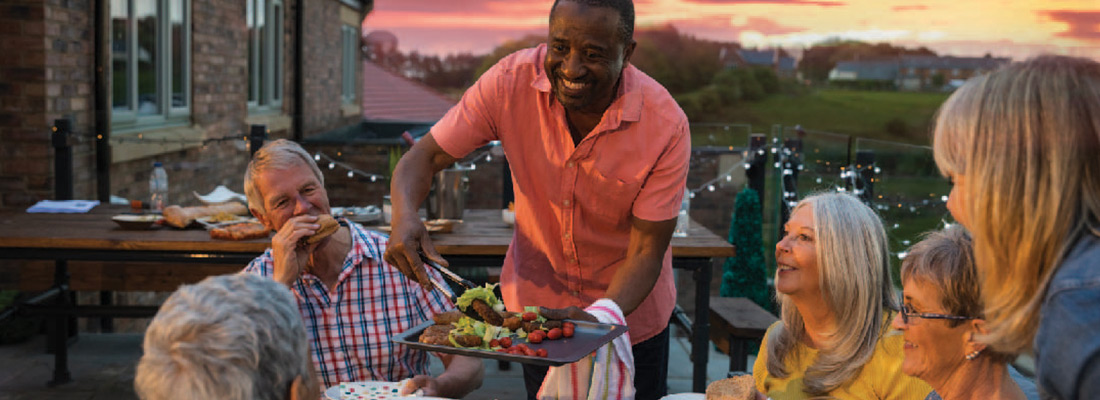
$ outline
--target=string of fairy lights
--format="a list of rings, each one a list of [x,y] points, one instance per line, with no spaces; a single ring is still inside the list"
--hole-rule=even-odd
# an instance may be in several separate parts
[[[753,166],[752,162],[754,157],[765,157],[769,152],[777,159],[771,166],[780,173],[780,180],[782,205],[792,207],[798,202],[798,191],[794,186],[799,179],[792,179],[803,173],[810,173],[816,185],[830,185],[827,180],[833,180],[826,171],[833,170],[840,185],[834,185],[832,190],[843,193],[849,191],[856,196],[861,196],[864,190],[863,171],[872,172],[871,183],[881,182],[882,169],[876,165],[849,165],[821,160],[814,160],[820,168],[808,168],[790,148],[781,145],[778,138],[773,137],[771,143],[754,150],[755,154],[745,151],[743,162],[736,163],[711,179],[688,189],[688,196],[693,199],[699,194],[706,192],[716,192],[722,182],[731,183],[738,173],[747,173]],[[110,143],[131,143],[186,146],[195,145],[206,147],[213,144],[239,142],[247,150],[251,141],[249,136],[241,131],[235,134],[213,138],[190,138],[148,137],[143,134],[111,136]],[[926,199],[910,200],[903,196],[889,196],[878,194],[871,206],[880,212],[907,211],[911,214],[920,214],[929,209],[940,214],[949,196],[930,193]],[[367,172],[341,160],[343,153],[338,151],[336,158],[322,151],[314,151],[314,161],[332,171],[339,168],[351,179],[359,177],[370,182],[387,181],[388,177],[382,174]],[[504,156],[499,141],[493,141],[476,154],[456,163],[455,167],[461,169],[476,170],[479,164],[492,162],[494,158]],[[901,228],[901,223],[887,223],[887,230],[897,230]],[[77,142],[87,142],[91,137],[72,135]],[[909,253],[902,251],[893,254],[902,260]],[[952,223],[941,219],[942,227],[950,227]],[[95,135],[95,140],[104,140],[103,135]],[[908,246],[910,240],[902,240],[901,244]]]

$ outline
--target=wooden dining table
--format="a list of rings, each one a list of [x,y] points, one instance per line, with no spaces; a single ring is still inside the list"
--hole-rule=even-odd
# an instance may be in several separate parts
[[[53,260],[53,285],[47,292],[53,299],[30,308],[52,317],[54,324],[49,340],[55,350],[54,384],[70,380],[65,347],[67,322],[71,317],[149,316],[155,313],[155,306],[72,305],[69,277],[70,261],[98,261],[103,274],[122,281],[140,279],[143,271],[155,273],[155,268],[120,271],[130,263],[143,263],[163,266],[185,264],[222,264],[233,270],[241,268],[269,247],[270,239],[231,241],[211,239],[207,230],[158,227],[148,230],[123,230],[111,220],[112,216],[126,212],[128,208],[117,206],[98,206],[86,214],[59,214],[12,212],[0,212],[0,259]],[[694,318],[690,321],[678,307],[675,322],[690,332],[692,339],[693,391],[705,391],[709,328],[708,315],[713,259],[734,256],[733,246],[693,221],[686,237],[673,237],[672,242],[673,268],[691,271],[695,284]],[[513,233],[513,228],[503,222],[500,210],[475,210],[465,210],[463,222],[455,225],[452,232],[431,234],[436,248],[454,267],[492,267],[501,266]],[[174,275],[163,279],[179,279],[183,282],[168,282],[172,286],[193,281],[197,278]],[[367,228],[382,229],[368,224]]]

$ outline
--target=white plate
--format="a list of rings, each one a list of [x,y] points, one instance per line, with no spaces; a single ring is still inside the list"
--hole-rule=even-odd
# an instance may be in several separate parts
[[[237,193],[220,184],[211,192],[205,195],[201,195],[197,192],[193,191],[193,195],[205,204],[217,204],[229,201],[237,200],[247,205],[247,197],[243,194]]]
[[[204,226],[207,230],[245,222],[258,222],[255,218],[240,216],[235,216],[236,218],[232,220],[220,221],[215,221],[213,215],[196,219],[197,222]]]
[[[398,399],[407,400],[448,400],[446,399],[437,397],[403,396],[399,395],[400,388],[408,381],[406,379],[399,382],[382,382],[378,381],[350,382],[328,388],[325,392],[325,396],[327,400],[342,400],[346,399],[365,400]],[[342,391],[342,385],[348,385],[345,389],[349,388],[355,391]]]
[[[679,393],[677,394],[671,394],[663,397],[659,400],[705,400],[707,395],[700,393]]]
[[[359,223],[364,223],[379,220],[382,218],[382,212],[377,206],[371,205],[364,207],[332,207],[331,212],[334,217],[344,217],[351,221]]]

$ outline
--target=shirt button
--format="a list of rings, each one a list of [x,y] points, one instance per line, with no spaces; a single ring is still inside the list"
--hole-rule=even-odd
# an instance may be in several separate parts
[[[565,233],[564,236],[565,239],[568,239],[572,236],[568,233]]]
[[[573,168],[575,165],[576,164],[572,161],[570,161],[565,165],[569,168]]]
[[[570,206],[571,203],[570,200],[567,199],[563,201],[563,205],[567,207]]]
[[[578,291],[573,291],[572,294],[574,297],[578,297],[580,296],[580,292]]]

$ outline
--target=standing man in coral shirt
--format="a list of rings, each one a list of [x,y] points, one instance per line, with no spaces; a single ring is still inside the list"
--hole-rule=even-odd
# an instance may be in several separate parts
[[[570,318],[595,320],[582,309],[600,298],[612,299],[626,316],[634,354],[638,398],[659,398],[667,392],[668,324],[676,296],[671,267],[670,241],[684,191],[690,156],[690,140],[687,118],[665,88],[628,63],[635,47],[633,32],[634,9],[631,0],[557,0],[551,8],[548,43],[507,56],[479,78],[456,105],[398,162],[392,182],[393,231],[384,259],[427,287],[428,283],[419,252],[444,265],[416,211],[428,194],[432,175],[490,141],[499,140],[512,170],[516,213],[515,232],[504,262],[501,281],[503,300],[510,311],[533,305],[564,310]],[[533,398],[547,369],[524,365],[528,396]]]

